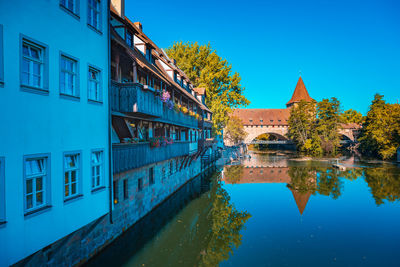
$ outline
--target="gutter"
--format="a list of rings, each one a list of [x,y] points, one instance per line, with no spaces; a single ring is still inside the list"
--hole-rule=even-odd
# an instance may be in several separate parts
[[[112,213],[113,207],[113,180],[112,147],[112,137],[111,127],[112,123],[111,106],[111,46],[110,23],[110,10],[111,0],[107,0],[107,41],[108,55],[107,59],[108,65],[108,160],[109,166],[108,170],[109,170],[108,176],[109,180],[109,221],[112,225],[113,221]]]

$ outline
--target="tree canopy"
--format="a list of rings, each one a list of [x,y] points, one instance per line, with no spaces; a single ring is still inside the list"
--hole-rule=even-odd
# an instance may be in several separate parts
[[[189,79],[193,82],[195,87],[202,87],[206,88],[207,96],[205,100],[207,105],[213,113],[214,128],[215,134],[221,134],[228,120],[230,112],[235,108],[248,105],[250,103],[245,97],[243,93],[245,88],[240,84],[241,78],[237,72],[232,73],[232,65],[225,60],[218,56],[216,51],[212,49],[210,44],[200,46],[197,42],[193,43],[189,42],[185,43],[181,42],[176,42],[166,50],[169,57],[175,59],[178,67],[185,72]]]
[[[361,113],[355,110],[351,109],[344,111],[341,115],[341,119],[342,123],[354,123],[361,124],[363,121],[363,117]]]
[[[382,95],[376,94],[365,119],[359,140],[361,145],[360,148],[363,153],[372,156],[377,156],[384,159],[389,159],[394,157],[397,149],[400,145],[400,104],[390,104],[385,102]]]
[[[294,141],[300,151],[313,155],[330,154],[336,154],[337,151],[340,144],[340,139],[338,131],[340,126],[340,117],[341,113],[340,108],[340,102],[334,97],[330,99],[324,99],[318,103],[314,102],[301,101],[292,107],[288,123],[289,125],[288,137]]]
[[[235,116],[231,116],[227,123],[225,130],[225,138],[234,144],[237,144],[241,142],[246,138],[247,134],[247,133],[244,129],[241,119]]]

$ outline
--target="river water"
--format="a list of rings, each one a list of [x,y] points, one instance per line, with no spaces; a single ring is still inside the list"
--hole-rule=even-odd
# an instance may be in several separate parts
[[[153,212],[138,223],[91,261],[89,265],[119,266],[308,266],[400,266],[400,168],[390,163],[360,161],[353,158],[347,158],[340,162],[347,170],[333,169],[331,160],[301,160],[293,154],[281,153],[261,154],[250,153],[250,157],[235,165],[222,166],[211,175],[195,178]]]

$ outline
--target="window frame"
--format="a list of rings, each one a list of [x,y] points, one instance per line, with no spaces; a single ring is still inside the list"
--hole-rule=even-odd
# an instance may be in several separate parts
[[[150,167],[148,170],[149,176],[149,185],[151,185],[155,184],[155,176],[154,167]]]
[[[129,198],[129,182],[128,178],[127,178],[123,180],[123,199],[125,200]]]
[[[24,155],[23,158],[23,204],[24,216],[28,216],[36,213],[43,210],[46,210],[51,207],[51,158],[50,153],[41,153],[43,154],[38,154]],[[26,179],[27,181],[26,165],[27,161],[34,160],[45,159],[46,169],[46,175],[43,176],[45,180],[42,182],[43,192],[43,196],[44,200],[42,205],[34,207],[28,209],[26,203],[26,195],[27,197],[26,188]],[[33,193],[33,188],[32,191]]]
[[[61,9],[75,18],[79,20],[80,20],[80,0],[73,0],[75,4],[75,10],[72,10],[70,9],[66,6],[61,3],[62,1],[63,0],[59,0],[59,5]],[[67,2],[68,2],[68,0],[64,0]]]
[[[20,57],[19,61],[20,65],[19,71],[20,81],[19,79],[20,89],[24,91],[36,93],[48,95],[49,93],[49,48],[46,44],[42,43],[20,33]],[[40,88],[32,85],[22,83],[23,69],[23,61],[24,57],[23,52],[23,46],[25,43],[29,45],[40,49],[43,51],[42,74],[42,85]]]
[[[104,180],[105,174],[105,162],[104,158],[105,152],[104,154],[104,149],[93,149],[92,151],[91,149],[90,160],[90,171],[91,177],[90,175],[91,181],[91,188],[92,192],[98,191],[99,190],[105,188],[105,178]],[[95,166],[100,166],[100,172],[99,184],[98,186],[94,186],[93,181],[93,167]],[[101,153],[101,163],[94,165],[93,166],[92,158],[92,154],[95,153]]]
[[[143,178],[138,178],[137,183],[138,192],[144,191],[143,190]]]
[[[102,69],[90,64],[88,64],[87,75],[87,96],[88,102],[103,104],[103,95],[102,76]],[[99,99],[98,100],[90,98],[90,92],[89,94],[90,88],[90,82],[94,79],[91,79],[90,70],[96,71],[98,74],[98,82],[97,82],[99,93],[98,91],[99,97]]]
[[[60,50],[59,61],[59,93],[61,97],[64,97],[70,99],[79,100],[80,98],[80,74],[79,76],[80,71],[80,67],[79,60],[76,58],[68,54],[61,51]],[[75,86],[74,91],[75,89],[75,94],[69,94],[62,92],[61,91],[61,83],[62,85],[61,73],[63,72],[62,61],[63,58],[74,62],[75,64],[75,74],[74,72],[75,78],[75,83],[74,81]]]
[[[82,162],[82,151],[78,150],[80,151],[71,151],[65,152],[64,151],[62,160],[63,168],[62,181],[63,191],[63,198],[64,202],[68,202],[70,200],[78,198],[82,196],[83,196],[82,191],[82,171],[83,167]],[[77,175],[76,182],[76,193],[73,195],[69,194],[67,197],[65,194],[65,175],[66,171],[72,171],[75,170]],[[71,169],[67,169],[65,165],[65,160],[67,156],[71,156],[74,155],[78,155],[77,164],[78,162],[79,166]],[[71,187],[72,183],[70,178],[69,181],[70,193],[71,191]]]
[[[3,87],[4,85],[4,56],[3,39],[3,26],[4,25],[0,24],[0,87]]]
[[[89,19],[89,14],[93,8],[90,3],[91,0],[87,0],[87,24],[91,29],[100,34],[102,34],[102,12],[103,14],[102,7],[102,1],[100,0],[94,0],[92,1],[97,1],[99,4],[99,8],[97,12],[98,12],[98,27],[96,27],[91,23],[94,22]]]
[[[6,209],[5,184],[5,157],[0,157],[0,205],[0,225],[6,223]]]

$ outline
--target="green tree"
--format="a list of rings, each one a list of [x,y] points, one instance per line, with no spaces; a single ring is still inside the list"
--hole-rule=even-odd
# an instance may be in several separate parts
[[[383,95],[376,94],[368,112],[359,138],[360,144],[360,149],[362,153],[372,156],[377,156],[384,159],[389,159],[394,157],[397,149],[400,145],[400,104],[388,104],[383,99]]]
[[[176,42],[166,50],[168,56],[176,60],[177,66],[185,72],[189,79],[193,82],[195,87],[204,87],[207,91],[206,103],[213,113],[214,129],[215,133],[220,135],[228,120],[232,109],[235,108],[248,105],[250,103],[243,94],[244,90],[240,83],[241,79],[237,72],[232,73],[232,67],[227,61],[218,56],[216,52],[210,45],[199,45],[197,42],[191,43]]]
[[[235,184],[239,182],[243,177],[244,169],[243,165],[233,165],[231,166],[226,166],[224,170],[224,176],[226,181],[232,184]]]
[[[339,133],[340,125],[341,113],[340,108],[340,104],[339,100],[334,97],[330,99],[324,99],[317,103],[317,118],[316,131],[319,138],[322,149],[325,154],[336,154],[340,145],[340,137]]]
[[[314,127],[316,119],[315,115],[316,111],[316,102],[309,102],[302,100],[296,105],[291,109],[290,115],[288,123],[289,126],[288,135],[289,138],[294,141],[297,146],[298,150],[308,153],[319,150],[318,143],[315,142],[315,136]]]
[[[354,123],[361,124],[363,121],[363,117],[361,113],[355,110],[351,109],[344,111],[341,116],[341,119],[342,123]]]
[[[235,116],[231,116],[228,122],[224,131],[225,137],[227,139],[234,144],[237,144],[241,142],[246,138],[247,134],[247,133],[244,129],[241,119]]]

